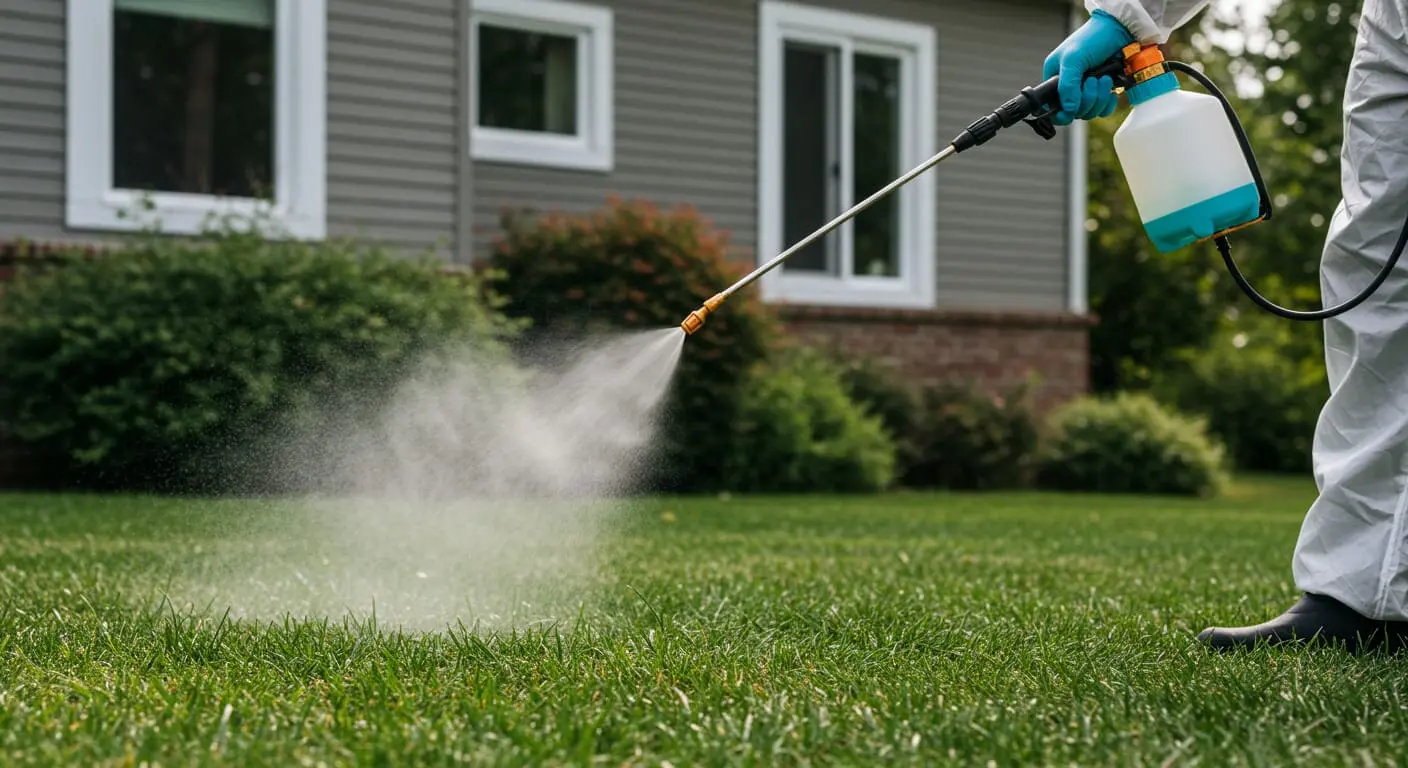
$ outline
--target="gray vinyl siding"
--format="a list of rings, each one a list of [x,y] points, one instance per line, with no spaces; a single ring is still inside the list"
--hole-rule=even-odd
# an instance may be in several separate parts
[[[1068,139],[1064,129],[1050,142],[1040,139],[1029,127],[1017,124],[989,143],[935,169],[938,173],[937,250],[938,300],[940,307],[1061,311],[1068,304]],[[938,29],[938,128],[945,143],[975,119],[1040,79],[1044,57],[1068,35],[1069,6],[1037,0],[945,0],[942,12],[930,12]]]
[[[48,239],[63,236],[64,200],[65,7],[60,0],[0,0],[0,238]]]
[[[615,9],[615,170],[609,174],[465,161],[464,9],[454,0],[328,0],[328,232],[333,235],[365,235],[408,250],[452,242],[465,224],[473,226],[473,250],[482,256],[505,206],[581,212],[601,206],[609,194],[645,198],[664,206],[688,202],[729,232],[734,245],[751,252],[757,232],[757,0],[601,0]],[[938,168],[936,271],[940,308],[1060,310],[1067,294],[1067,141],[1042,142],[1020,125],[990,144]],[[0,238],[56,239],[86,235],[64,231],[64,13],[63,0],[0,0]],[[810,0],[822,5],[932,23],[937,31],[938,142],[946,142],[968,122],[1040,76],[1042,57],[1067,34],[1070,4],[1045,0]]]
[[[751,248],[756,237],[757,119],[756,92],[757,11],[756,0],[611,0],[599,3],[614,9],[615,84],[614,123],[615,167],[612,173],[541,168],[486,162],[474,163],[476,254],[487,254],[489,240],[499,228],[500,209],[522,207],[580,212],[604,206],[608,194],[647,199],[664,207],[690,203],[718,226],[729,230],[732,245]]]
[[[459,106],[458,15],[457,0],[328,0],[327,206],[330,236],[367,236],[393,247],[414,251],[434,247],[443,254],[454,242],[456,231]]]
[[[474,163],[476,249],[484,254],[504,206],[579,211],[603,205],[607,194],[647,198],[660,204],[691,203],[729,232],[734,245],[752,249],[757,231],[757,0],[600,0],[616,11],[615,130],[616,167],[612,174],[533,168],[486,162]],[[940,308],[1064,310],[1067,302],[1067,144],[1064,134],[1048,143],[1020,125],[992,143],[939,168],[936,268]],[[1043,57],[1068,34],[1069,4],[1038,0],[808,0],[819,5],[933,24],[937,32],[938,146],[943,146],[971,121],[1040,78]]]
[[[327,41],[327,214],[329,235],[366,235],[394,247],[415,250],[453,242],[457,215],[459,72],[456,0],[328,0]],[[64,227],[65,47],[65,2],[61,0],[4,0],[0,7],[0,238],[75,239]]]

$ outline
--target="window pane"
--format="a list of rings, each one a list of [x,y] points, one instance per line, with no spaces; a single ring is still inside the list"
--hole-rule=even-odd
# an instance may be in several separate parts
[[[268,197],[273,194],[274,79],[274,28],[182,16],[117,9],[114,13],[113,110],[113,178],[117,188],[248,197]]]
[[[537,33],[481,23],[478,34],[478,123],[482,127],[572,135],[577,134],[577,39],[571,36]]]
[[[247,26],[270,27],[273,23],[273,0],[114,0],[114,7],[121,11],[130,11],[211,21],[241,24]]]
[[[783,248],[790,247],[837,215],[838,148],[836,138],[836,62],[839,54],[836,49],[788,43],[785,49],[783,136],[784,154],[783,185]],[[819,240],[791,257],[782,268],[789,271],[834,273],[836,269],[836,238],[833,233]]]
[[[897,178],[904,171],[900,167],[900,62],[895,58],[861,54],[854,55],[854,201],[859,202]],[[875,203],[854,219],[854,270],[857,275],[899,277],[900,209],[900,192],[896,191]]]

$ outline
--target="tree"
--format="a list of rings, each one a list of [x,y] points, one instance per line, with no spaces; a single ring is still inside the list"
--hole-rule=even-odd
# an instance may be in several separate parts
[[[1281,304],[1295,303],[1297,309],[1318,305],[1320,256],[1328,225],[1339,200],[1340,147],[1343,135],[1343,96],[1354,46],[1361,2],[1325,2],[1321,0],[1280,0],[1267,19],[1269,40],[1232,55],[1234,74],[1257,83],[1259,92],[1243,112],[1243,121],[1256,124],[1254,140],[1263,174],[1277,209],[1271,222],[1239,234],[1238,258],[1249,278],[1273,279]],[[1225,29],[1229,21],[1215,17],[1208,21],[1214,28]]]

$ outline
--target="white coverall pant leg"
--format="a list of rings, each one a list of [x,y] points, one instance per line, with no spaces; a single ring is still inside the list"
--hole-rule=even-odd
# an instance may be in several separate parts
[[[1324,332],[1331,394],[1320,415],[1313,443],[1314,474],[1321,494],[1307,512],[1293,558],[1293,571],[1298,589],[1334,598],[1374,620],[1408,620],[1408,260],[1403,260],[1372,298],[1342,316],[1325,321]],[[1408,0],[1365,0],[1345,96],[1345,133],[1342,151],[1342,201],[1333,215],[1322,257],[1322,291],[1326,307],[1338,304],[1365,289],[1388,259],[1408,214]]]

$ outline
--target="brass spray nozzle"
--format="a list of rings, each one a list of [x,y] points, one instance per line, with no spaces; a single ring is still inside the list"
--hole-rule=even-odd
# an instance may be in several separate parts
[[[680,325],[687,335],[692,335],[702,328],[708,315],[714,311],[722,304],[726,297],[723,293],[718,293],[707,300],[700,308],[689,314]]]

